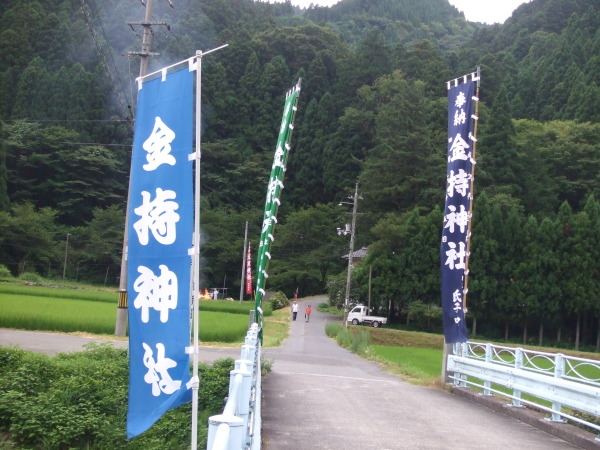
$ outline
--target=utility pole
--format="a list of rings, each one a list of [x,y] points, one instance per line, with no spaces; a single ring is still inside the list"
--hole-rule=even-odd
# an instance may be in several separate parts
[[[353,196],[353,201],[352,222],[350,228],[350,245],[348,259],[347,279],[346,286],[344,309],[344,326],[347,330],[347,320],[349,309],[349,303],[350,291],[351,279],[353,267],[352,263],[353,261],[353,256],[355,235],[355,231],[357,212],[358,198],[359,200],[358,189],[358,183],[356,183],[355,188],[355,192]],[[340,205],[344,203],[345,202],[341,202]]]
[[[65,252],[63,269],[62,280],[64,281],[65,279],[67,262],[68,252],[69,239],[70,233],[67,233],[66,238]]]
[[[371,293],[372,273],[372,263],[369,267],[369,275],[368,294],[368,311],[370,314],[371,308]]]
[[[128,215],[130,200],[129,193],[130,189],[128,189],[125,217],[125,224],[120,275],[119,284],[119,294],[118,305],[115,329],[115,335],[122,336],[126,336],[128,299],[127,286],[127,262],[128,240],[128,230],[129,220]],[[132,28],[134,24],[143,26],[143,33],[141,51],[137,52],[130,52],[127,54],[140,56],[140,68],[139,77],[142,78],[147,74],[148,56],[156,56],[160,54],[150,52],[150,48],[152,40],[152,25],[164,25],[169,26],[163,22],[151,23],[153,6],[153,0],[146,0],[145,7],[145,17],[143,22],[139,23],[128,23]],[[131,170],[130,172],[129,183],[131,182]],[[169,5],[173,6],[169,1]]]

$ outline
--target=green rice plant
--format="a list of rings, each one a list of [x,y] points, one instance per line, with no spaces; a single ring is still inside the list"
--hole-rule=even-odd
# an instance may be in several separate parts
[[[239,301],[213,300],[199,301],[199,309],[202,311],[209,311],[226,312],[234,314],[242,314],[248,316],[251,310],[254,310],[255,306],[254,302],[250,301],[245,301],[240,304]],[[268,303],[263,303],[262,309],[263,309],[264,316],[272,316],[272,306]]]
[[[219,342],[230,343],[243,341],[248,330],[249,322],[248,317],[238,314],[232,314],[221,312],[201,311],[199,318],[199,324],[200,340],[206,342]]]
[[[57,298],[40,297],[23,295],[15,296],[7,294],[0,294],[0,327],[21,329],[66,332],[83,332],[95,334],[113,334],[115,325],[116,305],[103,302]],[[207,311],[201,311],[200,316],[200,340],[210,342],[243,342],[250,321],[246,315]]]
[[[9,295],[18,296],[23,295],[41,297],[95,301],[111,303],[116,305],[118,301],[118,292],[96,291],[77,289],[63,289],[50,287],[30,286],[11,284],[9,285],[0,285],[0,295]]]
[[[441,371],[443,354],[443,350],[424,348],[404,347],[392,346],[374,345],[372,348],[376,356],[383,360],[400,366],[402,373],[414,378],[432,379],[441,375]]]
[[[86,332],[98,334],[113,334],[116,312],[116,306],[105,303],[67,299],[30,296],[23,295],[15,296],[0,293],[0,309],[3,313],[0,317],[0,326],[8,328],[69,332]]]

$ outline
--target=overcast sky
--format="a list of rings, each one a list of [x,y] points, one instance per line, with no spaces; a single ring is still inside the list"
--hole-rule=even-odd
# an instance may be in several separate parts
[[[503,23],[520,4],[529,2],[531,0],[450,0],[448,1],[459,10],[464,12],[467,20],[476,22],[493,23]],[[312,3],[324,6],[331,6],[340,0],[291,0],[292,4],[306,8]],[[282,0],[269,0],[272,1],[284,1]]]

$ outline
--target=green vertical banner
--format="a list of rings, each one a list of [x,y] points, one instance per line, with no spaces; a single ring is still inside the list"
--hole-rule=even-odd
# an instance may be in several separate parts
[[[273,240],[274,227],[277,222],[276,216],[280,202],[280,195],[283,188],[283,180],[286,169],[286,165],[289,152],[294,119],[301,85],[301,78],[297,84],[287,92],[279,134],[269,182],[267,188],[266,200],[256,266],[255,321],[261,330],[260,335],[262,341],[262,300],[265,294],[265,284],[268,277],[267,271],[268,263],[271,258],[270,251]]]

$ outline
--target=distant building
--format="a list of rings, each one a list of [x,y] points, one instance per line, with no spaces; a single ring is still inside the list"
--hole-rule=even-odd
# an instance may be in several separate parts
[[[368,252],[368,247],[362,247],[361,249],[357,250],[352,253],[352,265],[354,269],[360,261],[367,256]],[[349,253],[347,254],[342,256],[343,259],[348,259],[350,254]]]

